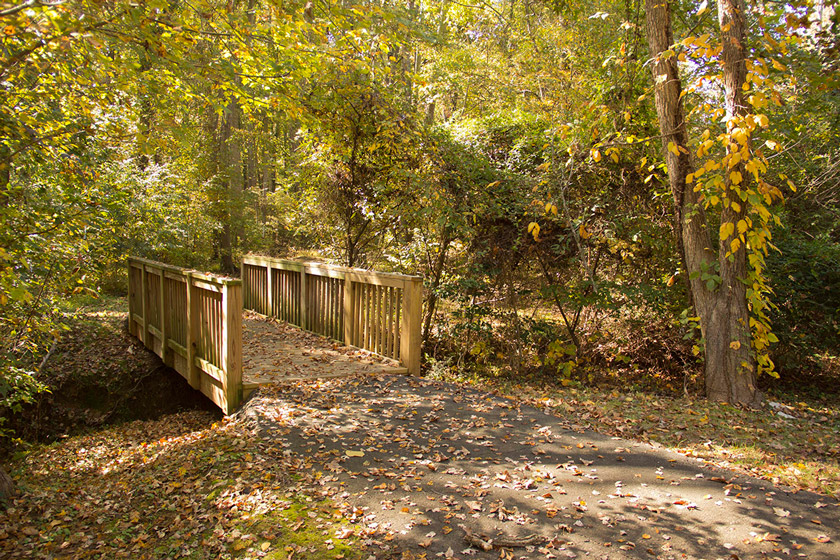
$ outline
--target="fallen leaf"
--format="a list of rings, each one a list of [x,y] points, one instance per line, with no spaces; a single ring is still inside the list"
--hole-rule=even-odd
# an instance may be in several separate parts
[[[776,515],[780,517],[788,517],[790,516],[790,512],[782,508],[778,507],[774,507],[773,510]]]

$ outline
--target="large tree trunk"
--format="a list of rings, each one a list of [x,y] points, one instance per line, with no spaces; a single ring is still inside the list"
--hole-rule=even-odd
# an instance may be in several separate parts
[[[0,465],[0,503],[6,500],[14,494],[15,490],[14,483],[10,476],[6,473],[4,469]]]
[[[220,165],[227,191],[223,199],[226,207],[222,208],[222,228],[219,236],[220,258],[222,270],[229,273],[234,272],[236,268],[233,258],[234,249],[238,244],[238,238],[241,232],[241,217],[244,180],[240,132],[242,112],[241,108],[237,100],[232,100],[225,110],[219,133],[219,140]]]
[[[725,328],[707,334],[706,394],[713,400],[755,404],[759,398],[755,385],[755,363],[751,351],[751,338],[746,284],[747,272],[746,242],[741,241],[736,251],[731,251],[733,237],[720,240],[718,251],[721,281],[715,304],[714,315],[722,315],[718,325]],[[721,30],[723,75],[728,132],[732,131],[739,117],[745,116],[749,111],[743,88],[746,81],[746,29],[744,0],[718,0],[719,24]],[[727,173],[721,222],[736,224],[747,215],[748,203],[733,192],[733,186]],[[739,172],[744,182],[749,180],[743,162],[729,169],[729,173]],[[729,145],[728,153],[739,152],[743,146],[736,143]],[[737,202],[738,210],[733,209],[729,201]],[[716,339],[712,346],[708,347],[710,337]]]
[[[714,400],[750,404],[756,402],[755,370],[750,351],[749,315],[746,299],[746,288],[740,280],[746,277],[746,254],[743,246],[730,257],[726,257],[726,251],[722,241],[716,256],[713,250],[707,217],[699,194],[686,184],[687,176],[693,172],[693,167],[682,99],[682,87],[675,56],[660,57],[674,44],[671,25],[670,5],[664,0],[646,0],[647,36],[651,54],[655,59],[652,69],[655,83],[655,101],[671,189],[676,208],[676,224],[686,270],[689,274],[692,299],[705,341],[705,376],[707,397]],[[721,284],[711,291],[700,275],[705,271],[713,271],[716,265],[720,267]],[[733,68],[726,64],[725,69],[727,92],[731,84],[739,90],[744,78],[742,73],[739,84]],[[724,210],[721,220],[738,222],[738,215],[731,207]],[[742,206],[740,215],[747,210]]]

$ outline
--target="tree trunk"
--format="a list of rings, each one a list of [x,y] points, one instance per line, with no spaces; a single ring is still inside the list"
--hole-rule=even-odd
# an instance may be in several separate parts
[[[439,248],[439,252],[431,270],[432,283],[428,292],[428,298],[426,304],[426,313],[423,322],[422,340],[421,344],[427,347],[430,336],[431,325],[436,309],[436,304],[438,300],[437,291],[440,286],[443,271],[445,266],[448,249],[451,243],[451,233],[447,227]]]
[[[705,368],[706,396],[714,400],[750,404],[756,401],[755,370],[750,351],[749,314],[746,299],[746,287],[740,280],[746,277],[746,254],[743,246],[728,258],[722,241],[717,254],[713,251],[706,213],[699,194],[686,185],[687,176],[694,171],[688,144],[688,135],[682,98],[682,88],[675,56],[661,57],[673,44],[670,5],[662,0],[646,0],[647,36],[651,54],[655,59],[652,69],[655,86],[655,102],[672,194],[674,198],[677,229],[681,243],[685,269],[689,274],[692,299],[705,341]],[[727,93],[732,85],[739,90],[745,75],[737,77],[734,65],[726,64],[724,70]],[[719,266],[721,284],[711,290],[702,277],[703,273],[713,274]],[[738,222],[738,215],[731,207],[724,210],[721,220]],[[740,45],[743,50],[743,36]]]
[[[14,482],[11,478],[5,471],[1,465],[0,468],[0,503],[5,501],[12,496],[15,492]]]
[[[720,326],[725,328],[706,335],[708,346],[710,336],[719,339],[709,348],[717,353],[713,356],[707,350],[706,385],[707,397],[713,400],[755,404],[759,399],[755,385],[756,371],[751,346],[746,280],[748,273],[747,265],[746,242],[741,242],[736,251],[731,251],[732,238],[720,240],[718,251],[720,266],[721,285],[717,293],[714,314],[721,314]],[[743,89],[746,79],[746,29],[744,0],[718,0],[719,25],[721,30],[723,73],[726,113],[729,118],[727,128],[731,132],[737,120],[749,112]],[[742,200],[733,190],[730,174],[738,171],[745,182],[749,180],[743,161],[730,169],[726,176],[721,223],[736,224],[748,214],[748,202]],[[728,152],[740,152],[742,147],[737,143],[729,143]],[[728,201],[736,201],[739,206],[737,212]]]
[[[220,168],[226,187],[222,212],[222,228],[219,236],[220,256],[222,270],[229,273],[235,271],[236,267],[233,258],[234,247],[238,245],[238,238],[241,231],[241,218],[244,181],[240,132],[242,111],[237,100],[232,100],[225,110],[219,133]]]

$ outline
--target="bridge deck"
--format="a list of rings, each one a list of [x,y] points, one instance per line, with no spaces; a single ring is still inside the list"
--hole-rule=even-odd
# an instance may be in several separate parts
[[[350,347],[277,320],[246,310],[243,316],[243,389],[246,396],[258,386],[278,382],[311,378],[323,378],[340,377],[363,374],[406,373],[406,369],[396,362],[359,349]]]

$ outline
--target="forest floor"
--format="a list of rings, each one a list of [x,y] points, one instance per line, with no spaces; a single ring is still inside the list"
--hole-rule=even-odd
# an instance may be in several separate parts
[[[416,558],[544,558],[592,555],[598,558],[686,557],[709,558],[840,557],[838,449],[840,445],[840,408],[830,402],[788,398],[754,411],[687,398],[566,387],[498,386],[493,395],[458,385],[393,377],[289,383],[280,390],[263,390],[234,418],[221,420],[213,411],[194,409],[153,419],[110,424],[101,422],[102,413],[80,407],[76,418],[95,418],[77,430],[63,423],[54,443],[22,445],[5,461],[21,491],[0,514],[0,556],[11,558]],[[97,369],[96,355],[121,351],[127,360],[117,370],[136,377],[143,352],[123,335],[120,311],[97,312],[82,320],[100,327],[84,336],[88,357],[69,361]],[[637,464],[637,454],[652,457],[651,462]],[[107,413],[112,421],[129,416]]]

